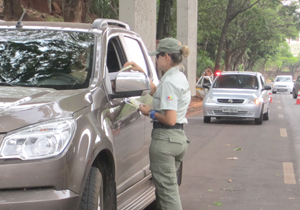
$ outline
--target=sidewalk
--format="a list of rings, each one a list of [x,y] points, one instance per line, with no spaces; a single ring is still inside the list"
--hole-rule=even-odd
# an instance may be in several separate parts
[[[187,117],[194,115],[198,113],[202,110],[202,99],[196,96],[192,96],[190,104],[188,108],[188,110],[186,116]]]

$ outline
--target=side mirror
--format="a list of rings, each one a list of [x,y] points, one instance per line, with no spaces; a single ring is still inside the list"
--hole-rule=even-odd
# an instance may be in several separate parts
[[[264,86],[263,90],[271,90],[272,89],[271,86]]]
[[[118,72],[116,75],[114,82],[114,89],[115,89],[114,93],[109,95],[111,99],[112,98],[121,98],[126,97],[141,96],[144,91],[150,91],[151,89],[150,82],[146,75],[144,73],[138,72]]]

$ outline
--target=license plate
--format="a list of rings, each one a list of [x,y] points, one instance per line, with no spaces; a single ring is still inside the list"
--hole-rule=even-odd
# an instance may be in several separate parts
[[[240,110],[237,108],[222,108],[222,112],[231,113],[236,113]]]

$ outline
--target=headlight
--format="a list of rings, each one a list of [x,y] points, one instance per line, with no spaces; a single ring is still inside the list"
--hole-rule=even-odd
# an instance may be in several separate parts
[[[60,154],[66,147],[73,135],[75,131],[76,127],[75,121],[69,118],[67,119],[63,119],[51,121],[46,122],[26,127],[13,132],[6,135],[1,146],[0,151],[0,159],[14,158],[18,158],[24,160],[46,158],[52,157]]]
[[[216,99],[212,97],[208,97],[206,100],[206,103],[216,103]]]
[[[248,104],[252,104],[259,105],[260,104],[260,100],[257,98],[253,98],[248,100]]]

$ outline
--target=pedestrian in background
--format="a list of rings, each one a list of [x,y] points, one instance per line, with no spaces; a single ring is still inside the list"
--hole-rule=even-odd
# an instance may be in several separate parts
[[[146,105],[140,105],[140,110],[144,115],[148,116],[153,120],[152,141],[149,149],[150,163],[150,168],[156,189],[157,210],[180,210],[182,209],[177,180],[177,176],[176,172],[181,164],[188,145],[188,141],[182,126],[188,122],[185,116],[191,99],[191,95],[188,82],[185,75],[179,71],[183,57],[187,57],[190,51],[186,45],[182,46],[180,42],[173,38],[165,38],[160,41],[156,51],[148,54],[151,55],[156,55],[156,61],[158,70],[163,72],[163,76],[160,84],[156,87],[151,81],[151,95],[153,95],[153,109]],[[144,72],[141,68],[133,62],[128,62],[123,66],[132,65],[133,70]]]

